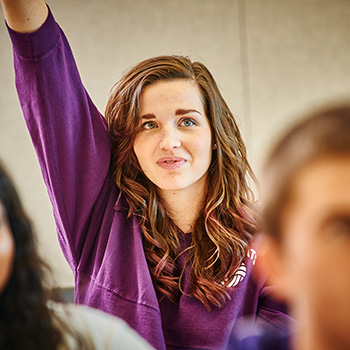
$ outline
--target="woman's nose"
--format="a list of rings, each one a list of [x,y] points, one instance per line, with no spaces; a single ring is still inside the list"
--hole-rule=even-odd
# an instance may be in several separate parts
[[[173,128],[167,128],[163,130],[162,129],[159,145],[160,148],[164,150],[169,150],[173,149],[178,148],[181,146],[181,142],[179,132]]]

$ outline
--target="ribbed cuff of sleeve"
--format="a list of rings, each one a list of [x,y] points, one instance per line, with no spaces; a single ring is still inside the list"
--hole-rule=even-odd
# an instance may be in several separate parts
[[[29,59],[37,59],[49,52],[55,45],[60,36],[60,32],[59,28],[49,8],[49,13],[47,18],[43,25],[36,31],[32,33],[20,33],[13,30],[6,24],[12,42],[14,53],[24,58]]]

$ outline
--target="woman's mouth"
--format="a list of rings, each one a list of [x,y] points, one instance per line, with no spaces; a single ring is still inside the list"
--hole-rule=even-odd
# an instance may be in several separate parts
[[[178,157],[162,157],[157,161],[157,165],[164,169],[170,170],[174,170],[179,168],[186,163],[186,160],[184,158]]]

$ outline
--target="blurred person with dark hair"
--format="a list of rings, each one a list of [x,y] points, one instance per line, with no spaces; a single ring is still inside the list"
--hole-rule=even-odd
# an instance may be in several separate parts
[[[79,305],[57,303],[50,300],[47,288],[47,273],[49,269],[37,253],[36,242],[31,223],[22,206],[14,185],[0,163],[0,350],[82,350],[151,349],[153,348],[122,320],[94,309]]]

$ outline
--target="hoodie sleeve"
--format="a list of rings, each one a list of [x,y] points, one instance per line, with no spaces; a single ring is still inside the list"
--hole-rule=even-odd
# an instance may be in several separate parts
[[[60,243],[69,265],[73,268],[77,265],[85,240],[90,215],[108,176],[111,150],[108,130],[106,122],[93,103],[83,85],[69,44],[63,32],[50,12],[46,21],[40,29],[33,33],[18,33],[8,28],[13,47],[16,86],[21,106],[29,132],[37,154],[43,176],[53,208]]]

